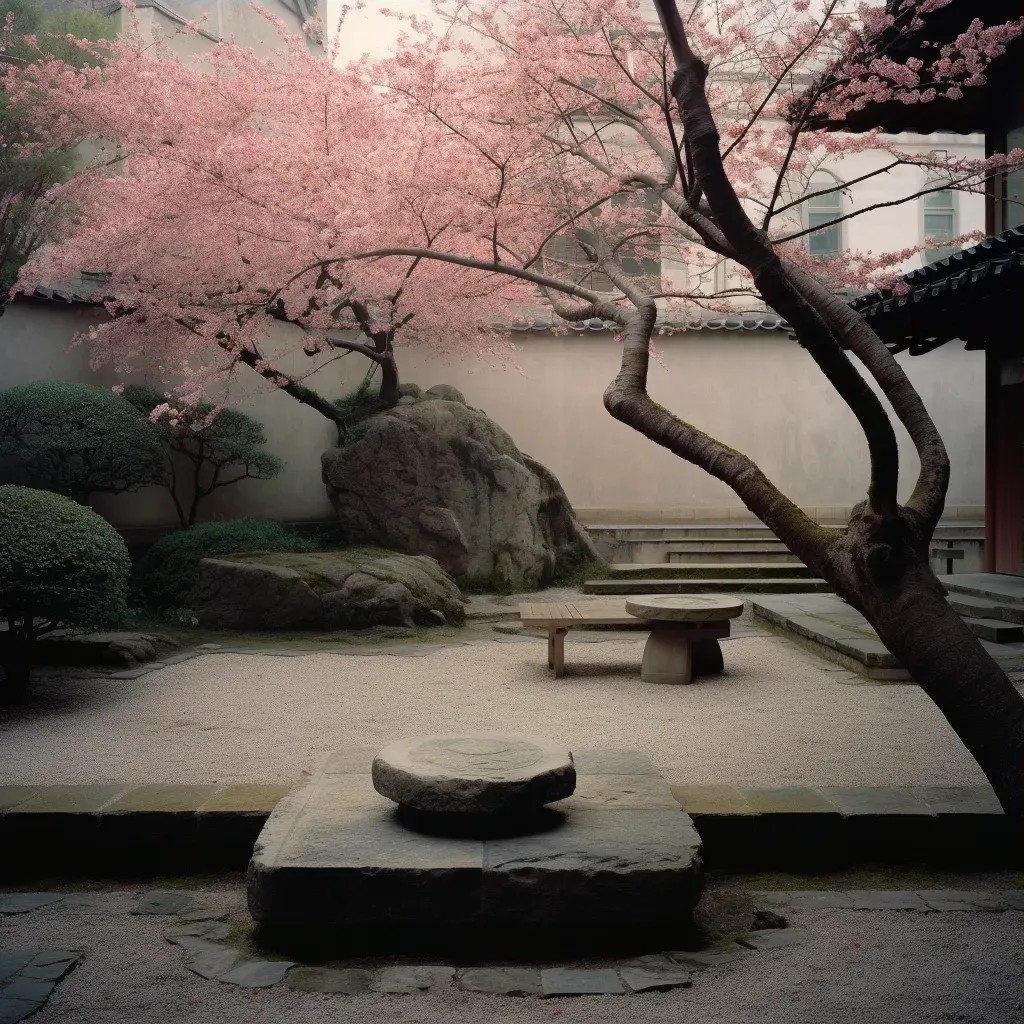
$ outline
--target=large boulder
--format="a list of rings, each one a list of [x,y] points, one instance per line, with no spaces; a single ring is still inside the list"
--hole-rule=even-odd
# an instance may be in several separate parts
[[[324,552],[248,552],[199,561],[199,578],[187,598],[189,608],[202,625],[220,628],[255,629],[355,629],[381,625],[396,626],[460,624],[465,620],[464,600],[458,588],[432,558],[382,551],[344,549]]]
[[[601,559],[584,528],[578,522],[564,490],[551,472],[518,449],[510,436],[481,411],[467,406],[461,392],[441,384],[426,391],[404,384],[398,406],[372,416],[363,435],[348,445],[329,449],[322,456],[323,477],[331,503],[350,544],[376,544],[396,550],[431,556],[452,576],[470,576],[513,589],[535,588],[551,580],[560,565]]]

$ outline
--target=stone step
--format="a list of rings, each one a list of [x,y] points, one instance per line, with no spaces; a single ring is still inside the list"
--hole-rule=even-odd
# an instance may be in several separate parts
[[[802,579],[761,578],[755,579],[730,578],[682,579],[647,579],[612,579],[588,581],[583,584],[583,593],[606,595],[716,593],[829,593],[832,589],[825,580],[812,578]]]
[[[738,542],[742,540],[756,541],[760,539],[772,541],[778,540],[770,529],[759,523],[707,523],[666,522],[657,524],[585,524],[588,532],[596,537],[612,535],[624,540],[726,540]],[[952,521],[939,523],[932,538],[936,542],[958,541],[965,539],[984,540],[984,523],[977,523]],[[822,528],[842,530],[846,527],[834,523],[821,523]]]
[[[762,563],[799,564],[799,559],[782,545],[772,548],[759,546],[755,548],[751,546],[739,548],[725,547],[716,547],[702,542],[699,549],[669,549],[666,553],[668,562],[672,564],[715,563]]]
[[[782,563],[757,564],[751,563],[718,563],[700,562],[692,563],[622,564],[608,566],[610,578],[633,579],[640,577],[652,579],[698,579],[711,578],[720,579],[743,578],[806,578],[813,574],[803,563],[790,564]]]
[[[619,539],[657,542],[716,541],[733,543],[766,541],[774,543],[777,539],[771,530],[761,524],[706,524],[694,525],[665,523],[656,525],[587,526],[588,532],[599,539],[602,535],[612,535]],[[841,526],[825,526],[830,529],[841,529]]]
[[[684,537],[674,542],[679,550],[690,550],[694,551],[727,549],[738,550],[756,549],[761,550],[789,551],[784,544],[770,535],[764,536],[744,536],[734,537],[730,536],[714,537]]]
[[[1024,641],[1024,626],[996,619],[986,618],[978,618],[963,616],[963,620],[974,634],[979,637],[997,643],[1016,643]]]
[[[1024,623],[1024,608],[1005,604],[986,598],[953,592],[949,594],[947,600],[951,607],[965,617],[992,619],[1018,624]]]
[[[940,575],[939,579],[948,593],[962,594],[981,598],[1018,609],[1024,610],[1024,577],[1002,574],[980,573],[965,573],[954,575]]]

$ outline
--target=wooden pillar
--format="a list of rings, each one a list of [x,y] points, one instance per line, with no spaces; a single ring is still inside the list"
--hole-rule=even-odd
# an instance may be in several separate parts
[[[985,567],[990,572],[1024,575],[1024,382],[1017,359],[1009,358],[996,347],[990,346],[986,355],[986,522]]]

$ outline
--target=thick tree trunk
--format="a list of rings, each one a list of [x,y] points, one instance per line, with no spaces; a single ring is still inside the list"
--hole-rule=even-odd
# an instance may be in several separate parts
[[[399,375],[393,349],[389,348],[385,356],[381,361],[382,379],[379,393],[379,397],[384,407],[391,408],[398,402]]]
[[[739,261],[749,270],[766,301],[792,324],[797,335],[859,421],[868,442],[871,466],[868,502],[856,508],[845,536],[816,550],[813,528],[792,514],[780,524],[796,536],[777,535],[870,621],[881,639],[938,706],[989,779],[1006,812],[1019,821],[1024,811],[1024,700],[945,599],[942,589],[928,565],[928,541],[942,510],[949,466],[943,445],[920,400],[874,334],[823,288],[780,261],[767,235],[754,226],[732,186],[722,160],[718,133],[704,89],[708,68],[692,51],[674,0],[654,0],[678,68],[671,87],[682,117],[691,170],[691,192],[706,195],[712,221]],[[897,504],[898,454],[886,411],[845,356],[844,345],[857,352],[910,432],[921,457],[922,471],[908,507]],[[751,487],[759,471],[734,458],[729,466],[718,457],[719,475],[769,527],[774,528],[785,499],[772,496],[766,479]],[[700,233],[702,220],[686,201],[673,206],[680,218]],[[691,436],[672,450],[701,466],[699,446]],[[670,448],[671,427],[659,421],[647,435]],[[631,389],[639,398],[647,379],[638,376]]]
[[[927,542],[922,546],[921,526],[913,515],[903,512],[895,522],[855,511],[847,535],[830,547],[822,565],[817,567],[838,593],[868,619],[889,651],[894,654],[938,707],[985,773],[1008,815],[1020,821],[1024,812],[1024,699],[946,599],[945,592],[927,562]]]

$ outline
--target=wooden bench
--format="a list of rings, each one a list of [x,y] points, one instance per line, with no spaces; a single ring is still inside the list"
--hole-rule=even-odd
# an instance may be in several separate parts
[[[564,677],[564,637],[570,628],[584,625],[627,626],[652,628],[652,622],[626,612],[626,598],[618,599],[592,599],[565,603],[519,604],[521,625],[546,629],[548,633],[548,667],[553,670],[556,678]],[[692,623],[692,634],[695,642],[714,641],[729,635],[729,623],[718,622]]]

